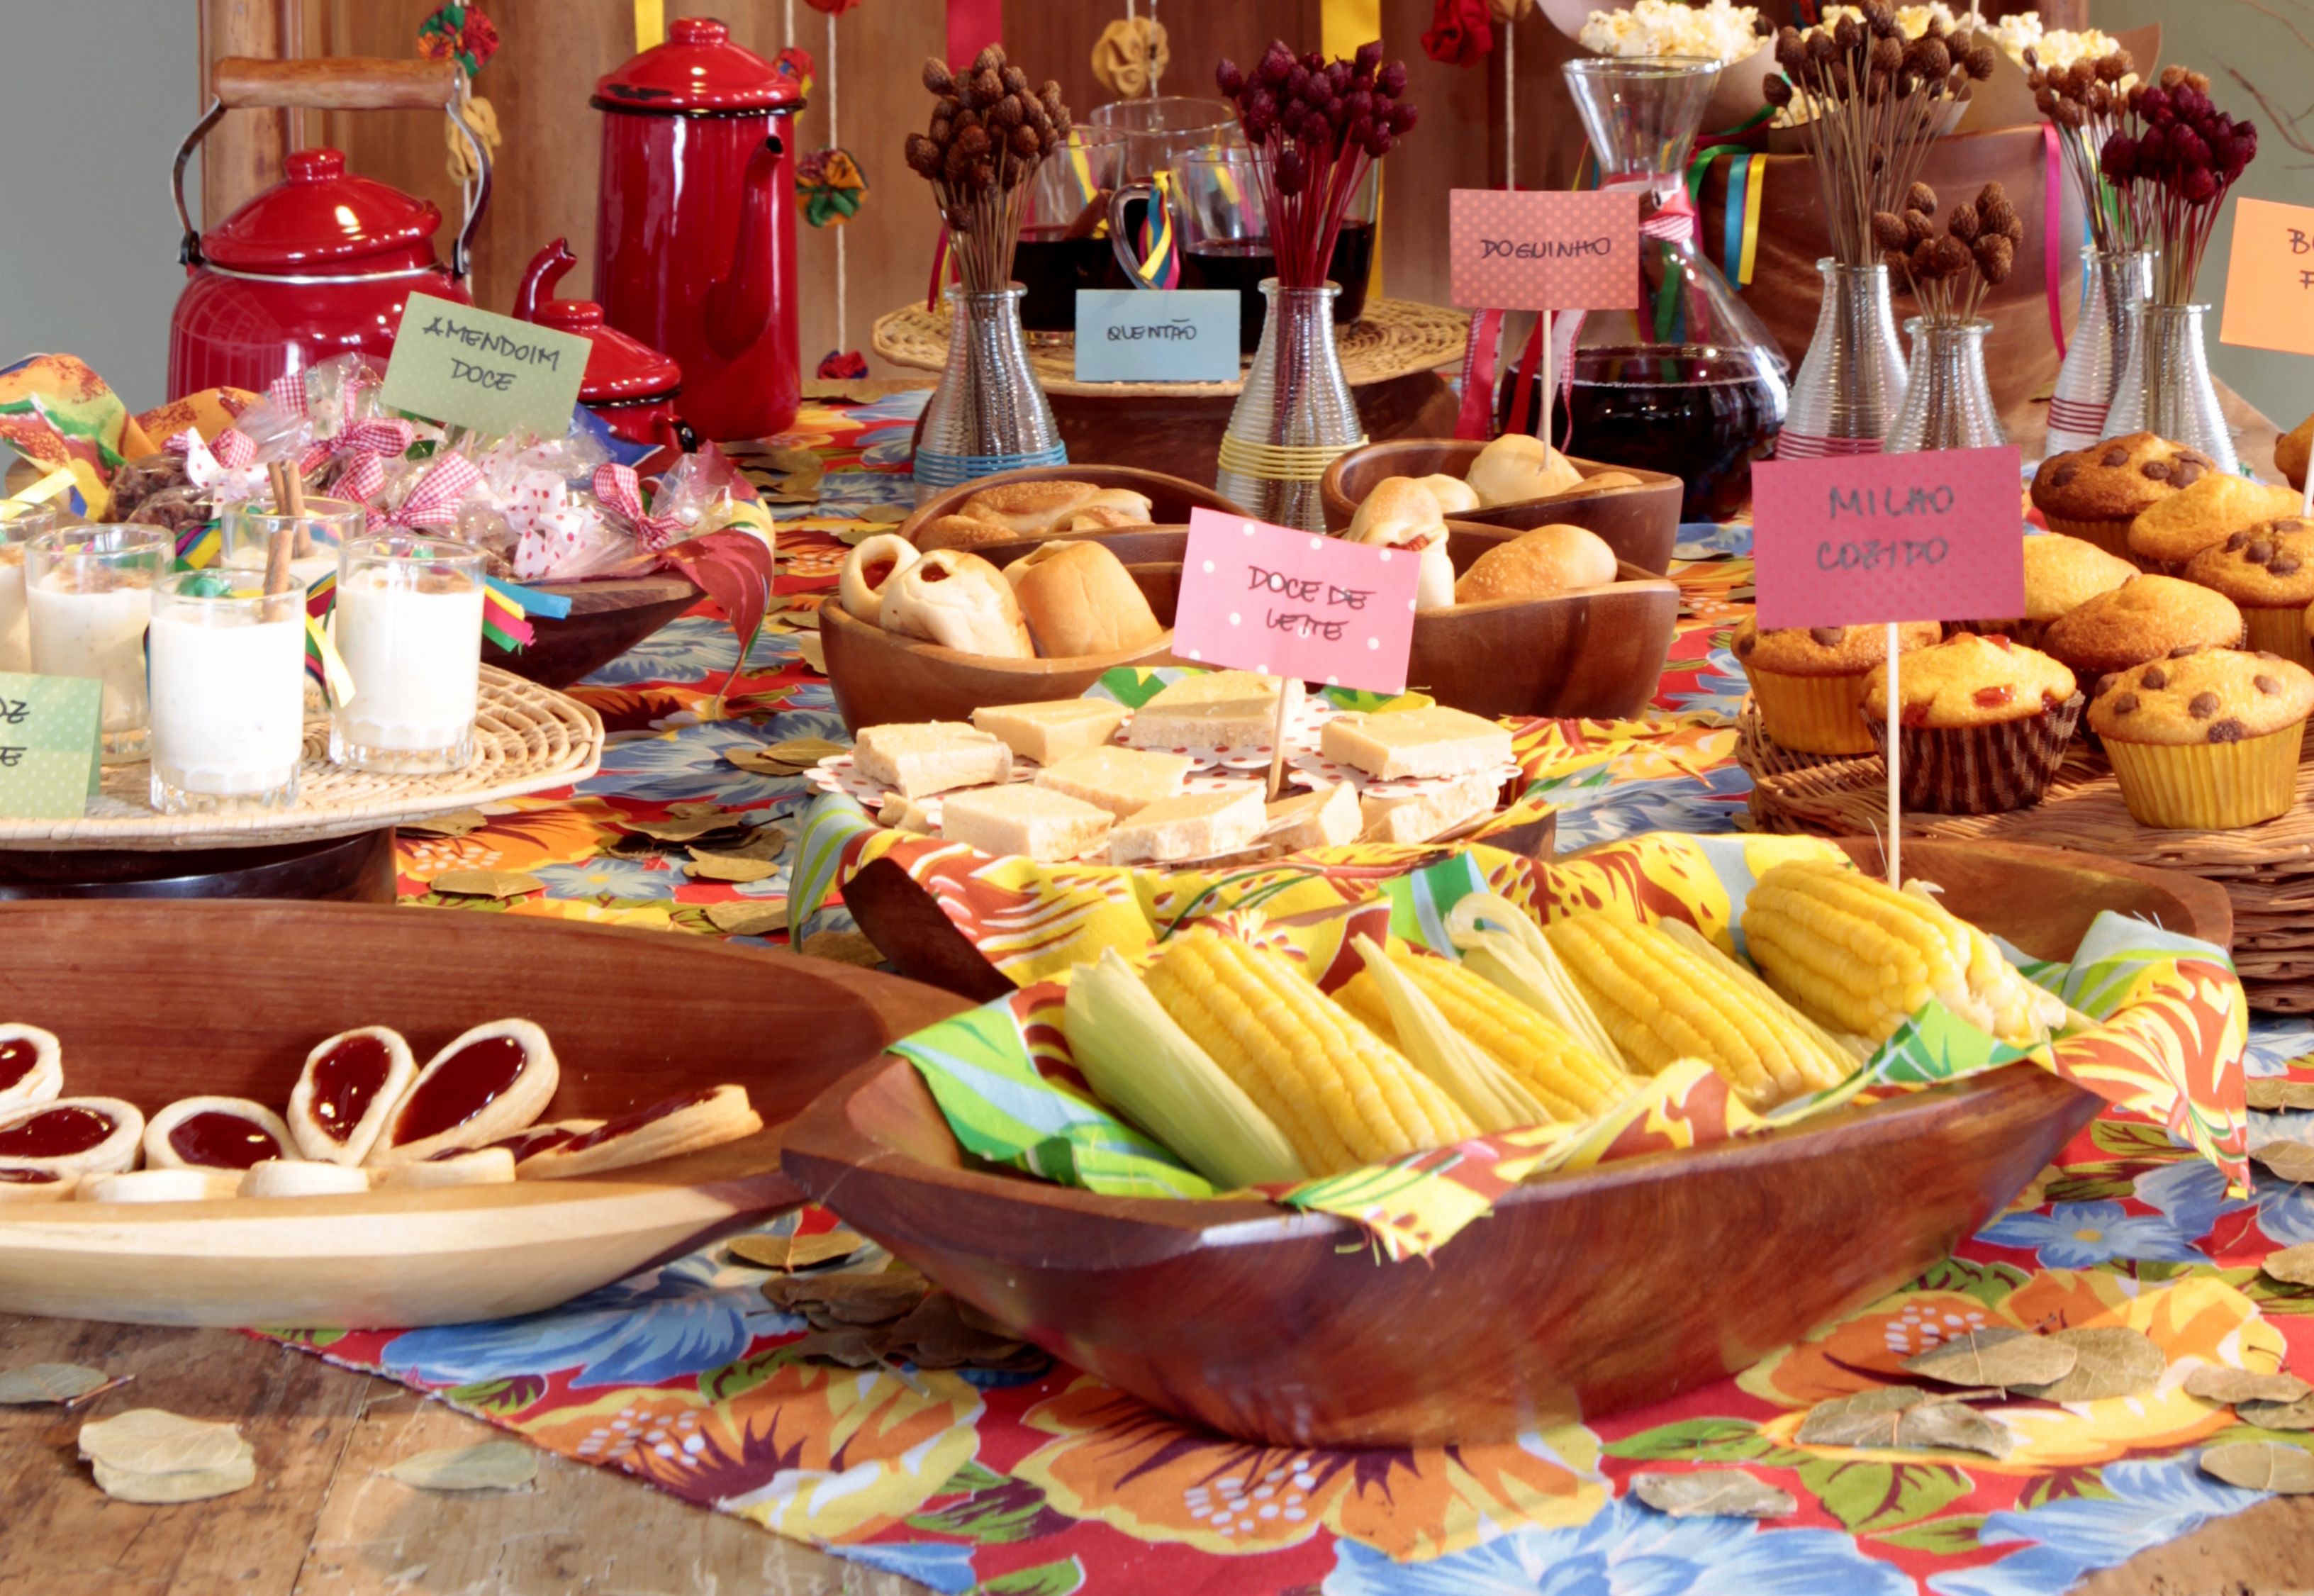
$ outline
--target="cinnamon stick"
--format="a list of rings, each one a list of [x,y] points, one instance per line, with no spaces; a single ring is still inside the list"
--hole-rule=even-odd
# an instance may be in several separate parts
[[[294,556],[300,559],[309,557],[314,548],[310,527],[305,519],[306,513],[305,485],[301,465],[296,460],[283,463],[282,472],[286,491],[286,508],[290,516],[296,518],[294,526]]]
[[[296,584],[291,566],[292,537],[286,528],[273,531],[269,536],[264,592],[269,598],[264,611],[268,621],[277,621],[288,618],[292,613],[290,595]]]

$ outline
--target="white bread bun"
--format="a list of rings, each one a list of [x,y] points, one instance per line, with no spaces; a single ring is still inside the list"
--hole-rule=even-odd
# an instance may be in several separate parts
[[[235,1196],[243,1174],[241,1169],[172,1166],[138,1169],[92,1177],[78,1183],[75,1200],[105,1203],[148,1203],[216,1200]]]
[[[846,553],[839,576],[839,603],[845,612],[871,625],[879,625],[885,588],[892,579],[921,558],[918,549],[896,533],[881,533],[868,538]]]
[[[1617,563],[1611,546],[1586,528],[1555,523],[1531,531],[1483,552],[1454,586],[1454,603],[1462,604],[1542,596],[1568,590],[1612,584],[1617,576]]]
[[[1473,461],[1465,481],[1485,507],[1489,507],[1552,496],[1581,482],[1580,473],[1559,453],[1532,435],[1506,434],[1486,445]]]
[[[1129,489],[1103,489],[1055,520],[1048,530],[1064,531],[1090,531],[1151,524],[1154,506],[1147,496]]]
[[[1163,630],[1140,588],[1113,552],[1095,542],[1047,542],[1006,568],[1004,577],[1012,588],[1039,657],[1053,658],[1102,655],[1144,646],[1158,638]]]
[[[996,568],[976,554],[952,550],[932,551],[887,583],[881,620],[885,629],[963,652],[995,657],[1031,658],[1035,652],[1012,589]]]
[[[1070,513],[1101,498],[1103,490],[1090,483],[1059,479],[1029,479],[995,483],[967,497],[954,512],[960,516],[1003,526],[1018,537],[1037,535],[1062,523]]]
[[[367,1192],[372,1185],[372,1172],[366,1168],[347,1167],[327,1162],[291,1160],[273,1160],[258,1162],[243,1174],[236,1195],[252,1198],[295,1198]]]
[[[1444,473],[1436,473],[1414,480],[1430,490],[1444,515],[1451,516],[1483,507],[1477,492],[1462,479]]]
[[[1374,546],[1417,550],[1420,557],[1416,600],[1418,609],[1443,608],[1453,604],[1454,574],[1447,550],[1447,530],[1435,497],[1420,481],[1402,477],[1384,479],[1362,503],[1345,535],[1351,541]]]

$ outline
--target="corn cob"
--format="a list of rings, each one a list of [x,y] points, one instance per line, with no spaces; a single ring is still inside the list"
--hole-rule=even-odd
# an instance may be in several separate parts
[[[1566,961],[1582,992],[1634,1066],[1653,1074],[1680,1058],[1697,1057],[1708,1063],[1751,1105],[1759,1108],[1837,1082],[1848,1071],[1832,1064],[1794,1014],[1744,983],[1724,955],[1700,956],[1657,928],[1612,914],[1589,912],[1554,922],[1543,934]]]
[[[1931,998],[2007,1043],[2029,1046],[2065,1021],[2062,1001],[2029,983],[2005,960],[1989,938],[1941,908],[1924,890],[1897,890],[1844,865],[1797,861],[1776,867],[1760,878],[1750,895],[1742,921],[1746,941],[1768,982],[1804,1011],[1833,1029],[1855,1032],[1877,1045]]]
[[[1660,930],[1698,957],[1719,966],[1754,999],[1784,1016],[1817,1055],[1818,1071],[1830,1077],[1830,1083],[1811,1076],[1811,1084],[1828,1084],[1843,1079],[1868,1060],[1871,1050],[1859,1036],[1833,1035],[1786,1001],[1744,962],[1728,957],[1694,927],[1682,921],[1660,921]]]
[[[1491,894],[1471,894],[1459,900],[1448,915],[1447,929],[1465,966],[1508,996],[1559,1026],[1576,1042],[1601,1062],[1619,1081],[1628,1077],[1630,1066],[1606,1028],[1589,1007],[1564,964],[1533,921],[1510,901]],[[1483,929],[1488,921],[1506,929]]]
[[[1074,973],[1066,994],[1063,1029],[1077,1068],[1099,1096],[1224,1190],[1306,1179],[1309,1173],[1282,1133],[1164,1010],[1114,949]]]
[[[1173,940],[1146,975],[1146,986],[1168,1013],[1284,1134],[1312,1174],[1324,1176],[1462,1140],[1477,1133],[1475,1125],[1444,1092],[1401,1055],[1326,998],[1306,977],[1277,956],[1201,927]]]
[[[1389,965],[1407,977],[1435,1009],[1445,1027],[1477,1048],[1536,1099],[1550,1119],[1567,1123],[1586,1119],[1612,1104],[1629,1086],[1628,1079],[1599,1060],[1555,1024],[1474,972],[1453,961],[1402,951],[1391,954]],[[1337,1001],[1400,1049],[1420,1061],[1400,1035],[1374,972],[1370,969],[1355,977],[1336,993]]]
[[[1555,1118],[1544,1102],[1448,1023],[1433,1002],[1370,937],[1359,936],[1354,945],[1365,967],[1352,982],[1364,981],[1385,1032],[1377,1028],[1415,1067],[1443,1089],[1484,1133],[1543,1124]]]

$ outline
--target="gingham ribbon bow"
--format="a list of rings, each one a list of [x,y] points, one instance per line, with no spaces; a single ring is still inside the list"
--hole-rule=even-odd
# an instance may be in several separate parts
[[[382,460],[399,456],[409,448],[415,436],[415,428],[409,421],[398,419],[373,419],[348,424],[330,438],[317,438],[300,454],[300,471],[309,476],[331,459],[345,461],[344,475],[351,475],[367,465],[382,472]]]
[[[265,487],[266,472],[255,463],[255,444],[247,435],[229,427],[211,443],[204,443],[197,430],[189,428],[165,440],[164,451],[184,457],[188,480],[215,502],[244,501],[257,496]]]
[[[460,501],[483,480],[481,472],[464,456],[454,453],[438,457],[406,494],[399,506],[390,510],[367,506],[367,529],[373,533],[388,529],[417,530],[455,524]],[[357,495],[367,502],[367,495]]]
[[[1638,230],[1642,237],[1674,242],[1692,241],[1697,230],[1697,211],[1684,186],[1675,186],[1670,198],[1663,201],[1654,212],[1640,222]],[[1607,190],[1635,190],[1647,193],[1653,191],[1656,180],[1652,177],[1614,179],[1602,186]]]
[[[646,549],[656,551],[666,547],[681,528],[681,522],[672,515],[653,516],[646,514],[640,495],[639,477],[631,466],[606,463],[596,467],[591,483],[596,498],[606,507],[632,524],[634,533]]]

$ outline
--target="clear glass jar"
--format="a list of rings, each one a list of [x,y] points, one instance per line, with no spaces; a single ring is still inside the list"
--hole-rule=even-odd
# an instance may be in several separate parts
[[[43,533],[28,544],[25,570],[31,669],[40,675],[93,678],[101,682],[102,758],[108,763],[135,762],[147,754],[149,718],[145,645],[155,585],[174,562],[174,536],[167,528],[135,524],[76,525]]]
[[[2239,471],[2239,458],[2207,366],[2204,326],[2207,305],[2168,305],[2146,302],[2133,307],[2130,337],[2103,434],[2109,437],[2144,430],[2180,445],[2196,448],[2208,454],[2220,472],[2231,475]]]
[[[221,506],[219,565],[237,570],[263,570],[267,565],[271,536],[278,530],[292,538],[291,569],[300,588],[310,594],[318,582],[337,576],[340,546],[362,535],[366,526],[365,507],[351,500],[316,496],[305,499],[305,513],[299,516],[255,500]]]
[[[1816,262],[1824,286],[1816,324],[1792,390],[1790,410],[1776,447],[1779,459],[1803,459],[1879,453],[1899,405],[1908,375],[1893,314],[1889,268],[1881,264],[1846,266],[1826,256]]]
[[[1367,441],[1334,343],[1333,304],[1340,288],[1330,282],[1317,287],[1286,287],[1272,278],[1259,285],[1268,308],[1262,335],[1220,445],[1216,489],[1261,521],[1315,532],[1326,531],[1320,481],[1333,459]]]
[[[1903,324],[1912,347],[1904,391],[1886,439],[1885,451],[1890,454],[2000,446],[2008,440],[1990,391],[1984,364],[1984,339],[1993,324],[1983,318],[1958,324],[1933,322],[1915,316]]]
[[[394,535],[359,538],[342,546],[332,635],[352,683],[352,697],[332,711],[330,755],[333,763],[372,771],[421,774],[463,769],[472,758],[483,622],[482,551],[470,545],[443,539]]]
[[[25,572],[28,546],[33,539],[56,528],[59,518],[54,507],[44,505],[28,505],[19,501],[0,501],[0,672],[24,674],[31,670],[27,612]]]
[[[268,596],[263,591],[263,571],[214,569],[165,574],[153,588],[149,653],[151,742],[150,801],[155,809],[169,814],[293,805],[296,799],[305,719],[305,601],[302,590]]]
[[[2152,255],[2146,251],[2106,251],[2086,246],[2082,251],[2084,298],[2075,331],[2067,347],[2051,400],[2045,454],[2085,449],[2106,436],[2106,423],[2134,329],[2133,308],[2151,297]]]
[[[952,286],[945,291],[949,317],[947,365],[926,408],[914,457],[914,498],[921,505],[949,488],[985,476],[1029,467],[1065,463],[1066,455],[1048,402],[1029,363],[1019,311],[1025,290],[1019,284],[985,293]]]

